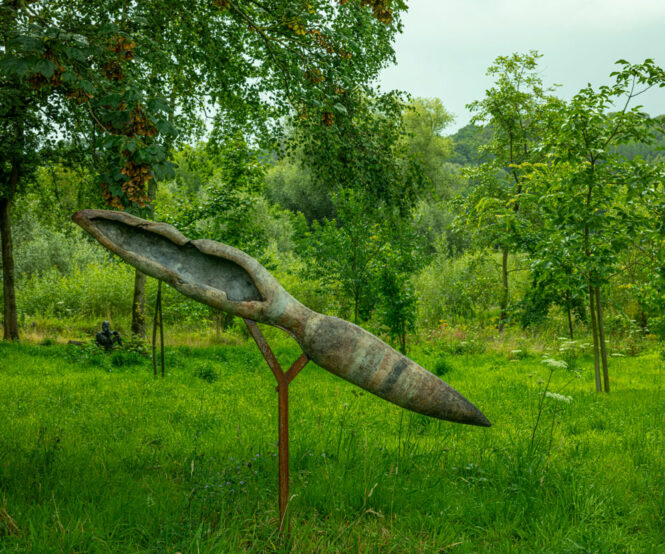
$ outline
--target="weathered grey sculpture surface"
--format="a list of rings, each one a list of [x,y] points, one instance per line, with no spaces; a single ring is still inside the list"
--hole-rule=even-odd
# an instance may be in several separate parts
[[[278,327],[292,335],[310,359],[323,368],[380,397],[412,411],[436,418],[473,425],[490,426],[490,422],[477,408],[446,383],[365,330],[345,320],[316,313],[293,298],[259,262],[240,250],[212,240],[190,240],[170,225],[144,220],[123,212],[100,210],[81,210],[72,219],[107,248],[144,273],[164,281],[186,295],[213,307],[243,318]]]

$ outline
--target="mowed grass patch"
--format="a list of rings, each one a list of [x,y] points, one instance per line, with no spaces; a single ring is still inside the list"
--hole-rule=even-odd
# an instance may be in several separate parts
[[[282,543],[276,535],[277,451],[275,380],[254,345],[167,349],[167,377],[154,380],[150,361],[136,356],[99,356],[73,346],[0,345],[0,552],[262,552],[269,551],[338,552],[535,551],[657,552],[665,550],[665,405],[663,364],[656,354],[611,360],[612,394],[595,395],[590,359],[580,359],[581,378],[561,369],[553,373],[549,390],[563,397],[541,397],[550,371],[539,356],[511,360],[499,355],[450,355],[444,379],[479,406],[495,425],[487,430],[437,421],[404,411],[310,364],[290,386],[291,432],[291,541]],[[300,353],[294,344],[280,341],[275,349],[284,367]],[[437,352],[414,352],[415,360],[433,370]]]

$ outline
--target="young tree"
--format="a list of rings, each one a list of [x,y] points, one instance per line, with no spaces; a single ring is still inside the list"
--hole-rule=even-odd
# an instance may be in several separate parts
[[[624,287],[637,302],[639,309],[638,322],[643,330],[657,333],[661,337],[665,336],[665,262],[665,161],[648,162],[638,158],[629,167],[630,173],[625,181],[628,196],[624,210],[620,213],[630,245],[630,249],[622,262],[622,268],[628,270],[623,274]],[[656,140],[662,136],[662,127],[656,136]]]
[[[453,140],[442,135],[443,131],[453,122],[454,118],[445,108],[439,98],[414,98],[407,106],[403,113],[404,137],[407,154],[418,163],[425,179],[425,184],[439,199],[448,199],[452,194],[451,187],[449,162],[453,154]]]
[[[631,100],[653,86],[665,86],[665,73],[650,60],[636,66],[620,59],[621,70],[613,73],[616,81],[610,86],[601,86],[597,91],[589,85],[580,91],[561,111],[561,124],[548,134],[545,148],[552,153],[549,164],[541,166],[538,173],[531,175],[536,186],[528,191],[547,230],[540,236],[550,248],[537,247],[532,250],[536,253],[558,252],[563,254],[547,258],[549,264],[558,257],[565,262],[559,265],[559,271],[578,272],[586,282],[594,349],[594,361],[597,392],[610,390],[603,316],[603,289],[618,270],[619,255],[630,241],[625,215],[625,203],[630,196],[643,195],[653,185],[635,178],[634,166],[640,160],[630,160],[616,153],[616,146],[630,142],[651,142],[656,121],[641,111],[640,106],[630,107]]]
[[[498,57],[486,73],[495,78],[495,85],[486,91],[485,98],[466,106],[475,114],[471,123],[492,126],[492,141],[482,150],[487,160],[476,167],[467,168],[466,175],[471,185],[471,191],[463,202],[458,225],[472,230],[480,245],[497,247],[502,253],[501,276],[503,289],[498,328],[502,332],[506,321],[509,298],[509,278],[508,263],[510,251],[519,248],[529,227],[528,216],[522,212],[521,201],[525,179],[525,171],[519,168],[524,164],[538,162],[544,159],[545,153],[539,146],[541,140],[555,119],[560,101],[550,94],[551,90],[544,87],[537,70],[537,63],[540,56],[536,51],[525,54]]]
[[[426,257],[422,254],[425,246],[416,215],[411,217],[398,216],[391,219],[385,227],[387,246],[381,255],[381,268],[378,275],[379,308],[378,313],[381,322],[393,339],[398,339],[400,352],[407,354],[407,333],[415,328],[416,318],[417,298],[412,281],[414,274],[424,266]]]
[[[325,281],[333,288],[339,286],[338,293],[351,299],[353,319],[354,323],[358,323],[363,312],[367,315],[375,307],[370,299],[370,292],[375,288],[377,276],[382,266],[382,257],[387,246],[383,225],[385,211],[373,205],[372,200],[362,193],[354,190],[346,190],[335,194],[336,219],[313,223],[312,228],[302,240],[303,253],[313,260],[308,269],[312,275]]]
[[[389,334],[393,339],[397,338],[399,342],[399,349],[403,354],[407,354],[407,334],[415,328],[417,299],[410,280],[410,275],[395,270],[389,265],[385,265],[381,275],[380,283],[381,301],[379,313],[382,322]]]

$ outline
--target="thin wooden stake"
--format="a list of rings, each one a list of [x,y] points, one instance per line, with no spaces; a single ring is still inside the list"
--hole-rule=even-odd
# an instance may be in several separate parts
[[[161,370],[161,377],[164,378],[165,374],[165,363],[164,342],[163,319],[163,310],[161,294],[161,281],[159,281],[158,289],[159,301],[159,316],[160,338],[160,348]]]
[[[164,345],[163,326],[163,318],[161,292],[161,287],[162,283],[159,279],[153,322],[152,343],[153,374],[156,379],[157,375],[156,346],[157,332],[158,324],[160,329],[160,337],[161,373],[162,379],[165,374]]]

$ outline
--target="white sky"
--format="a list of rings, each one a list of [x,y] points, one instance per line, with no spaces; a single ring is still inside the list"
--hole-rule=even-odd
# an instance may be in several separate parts
[[[557,94],[569,98],[590,81],[593,85],[609,84],[615,61],[622,58],[634,64],[651,57],[660,67],[665,67],[665,0],[408,0],[409,10],[404,19],[404,28],[395,45],[397,64],[383,71],[379,82],[382,88],[404,90],[416,96],[439,97],[456,118],[452,131],[468,123],[470,116],[465,107],[467,103],[482,98],[491,81],[485,76],[486,69],[497,56],[537,49],[542,55],[539,65],[545,85],[561,84]],[[665,88],[651,90],[638,98],[640,102],[652,115],[665,113]]]

